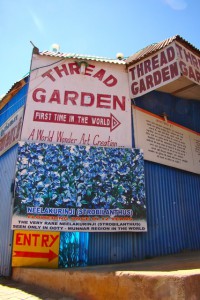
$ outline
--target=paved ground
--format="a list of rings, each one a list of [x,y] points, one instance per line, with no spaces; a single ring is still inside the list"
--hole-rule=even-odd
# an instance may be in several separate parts
[[[84,273],[87,272],[95,272],[93,273],[124,271],[133,271],[141,273],[148,272],[148,273],[156,276],[159,272],[167,274],[174,273],[179,276],[185,276],[185,274],[192,272],[200,274],[200,251],[192,251],[194,252],[189,252],[167,256],[160,257],[141,261],[128,263],[109,265],[86,267],[84,268],[70,269],[70,271],[76,272],[76,270]],[[19,283],[7,278],[0,277],[0,300],[18,300],[16,299],[24,300],[63,300],[76,300],[71,297],[67,297],[57,293],[53,293],[40,287],[37,287],[22,283]]]
[[[73,300],[73,298],[69,297],[63,296],[57,293],[53,293],[49,291],[42,288],[37,287],[21,283],[19,283],[7,278],[1,278],[0,276],[0,299],[3,300],[55,300]]]

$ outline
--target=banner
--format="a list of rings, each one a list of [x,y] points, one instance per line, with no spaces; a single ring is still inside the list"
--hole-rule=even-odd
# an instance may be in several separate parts
[[[139,149],[119,148],[109,148],[85,146],[71,146],[55,144],[33,143],[28,143],[20,142],[17,164],[14,212],[12,223],[12,229],[61,231],[97,232],[101,231],[108,232],[128,231],[132,232],[139,231],[147,231],[146,214],[146,204],[144,184],[144,169],[143,154]]]
[[[133,114],[135,137],[135,141],[136,147],[142,148],[144,152],[144,159],[180,169],[191,172],[195,173],[200,174],[200,134],[170,121],[162,118],[149,112],[134,106],[133,109]]]

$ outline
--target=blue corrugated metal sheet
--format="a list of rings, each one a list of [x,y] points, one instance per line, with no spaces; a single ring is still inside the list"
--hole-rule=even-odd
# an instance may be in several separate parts
[[[137,106],[160,116],[164,111],[168,115],[168,119],[183,126],[195,131],[200,132],[200,101],[196,100],[184,99],[173,96],[169,94],[155,91],[154,91],[142,96],[137,98],[133,101]]]
[[[6,122],[19,108],[23,106],[26,100],[28,88],[28,78],[26,78],[26,85],[14,96],[12,98],[0,111],[0,126]],[[4,100],[5,99],[1,100],[4,101]],[[11,91],[12,93],[12,90]]]
[[[17,152],[17,145],[12,148],[0,157],[0,276],[6,276],[10,275],[11,249],[12,251],[12,231],[10,230],[11,226],[12,207],[13,203],[13,194],[11,190],[11,186],[13,181],[14,181]]]
[[[187,249],[195,250],[200,249],[200,237],[199,233],[200,223],[199,213],[200,205],[200,176],[192,173],[180,170],[155,163],[145,161],[145,174],[148,221],[148,233],[145,235],[137,235],[137,240],[135,244],[135,252],[138,259],[174,253]],[[155,114],[160,115],[164,112],[168,115],[169,120],[196,131],[200,132],[200,124],[199,120],[200,114],[200,101],[187,100],[178,98],[165,93],[157,92],[153,92],[134,100],[136,105]]]
[[[88,263],[92,265],[99,264],[121,263],[133,260],[137,260],[175,253],[188,249],[193,250],[200,249],[200,237],[199,233],[200,223],[199,213],[200,209],[200,179],[198,175],[153,163],[145,161],[145,168],[146,187],[147,207],[147,211],[148,233],[94,233],[89,235],[89,259]]]
[[[11,186],[14,180],[15,173],[15,169],[17,153],[17,145],[16,145],[0,156],[0,275],[7,276],[10,274],[11,251],[12,249],[12,231],[10,230],[11,226],[11,222],[13,199],[13,194],[11,190]],[[26,99],[27,89],[27,84],[3,107],[0,112],[0,126],[6,122],[18,109],[24,105]]]
[[[126,262],[130,261],[134,259],[134,253],[133,248],[134,244],[134,238],[133,234],[129,233],[90,233],[89,236],[88,262],[89,265],[108,264]]]
[[[145,180],[147,203],[147,213],[148,233],[93,233],[89,235],[89,258],[88,263],[93,265],[100,264],[116,263],[147,258],[174,253],[189,249],[194,250],[200,249],[200,236],[199,232],[200,226],[200,220],[199,216],[200,206],[200,176],[195,174],[151,162],[145,161]],[[200,102],[191,100],[180,99],[164,93],[153,92],[135,100],[136,105],[153,113],[159,115],[166,111],[170,120],[184,126],[196,131],[200,132]],[[133,147],[134,145],[134,136],[133,138]]]

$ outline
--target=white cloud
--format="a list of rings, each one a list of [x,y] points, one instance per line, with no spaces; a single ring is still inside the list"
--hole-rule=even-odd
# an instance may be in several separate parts
[[[185,0],[165,0],[163,1],[173,9],[176,10],[182,10],[186,9],[187,5],[187,4]]]
[[[30,12],[31,16],[34,23],[37,29],[41,34],[44,33],[44,27],[42,21],[38,18],[36,14],[31,11]]]

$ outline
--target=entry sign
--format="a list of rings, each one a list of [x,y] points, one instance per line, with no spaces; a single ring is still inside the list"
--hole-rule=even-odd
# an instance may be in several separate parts
[[[15,230],[14,233],[13,247],[12,262],[12,267],[21,266],[37,267],[54,268],[58,268],[59,247],[60,239],[60,233],[58,232],[44,231],[46,232],[40,231],[35,231]]]

